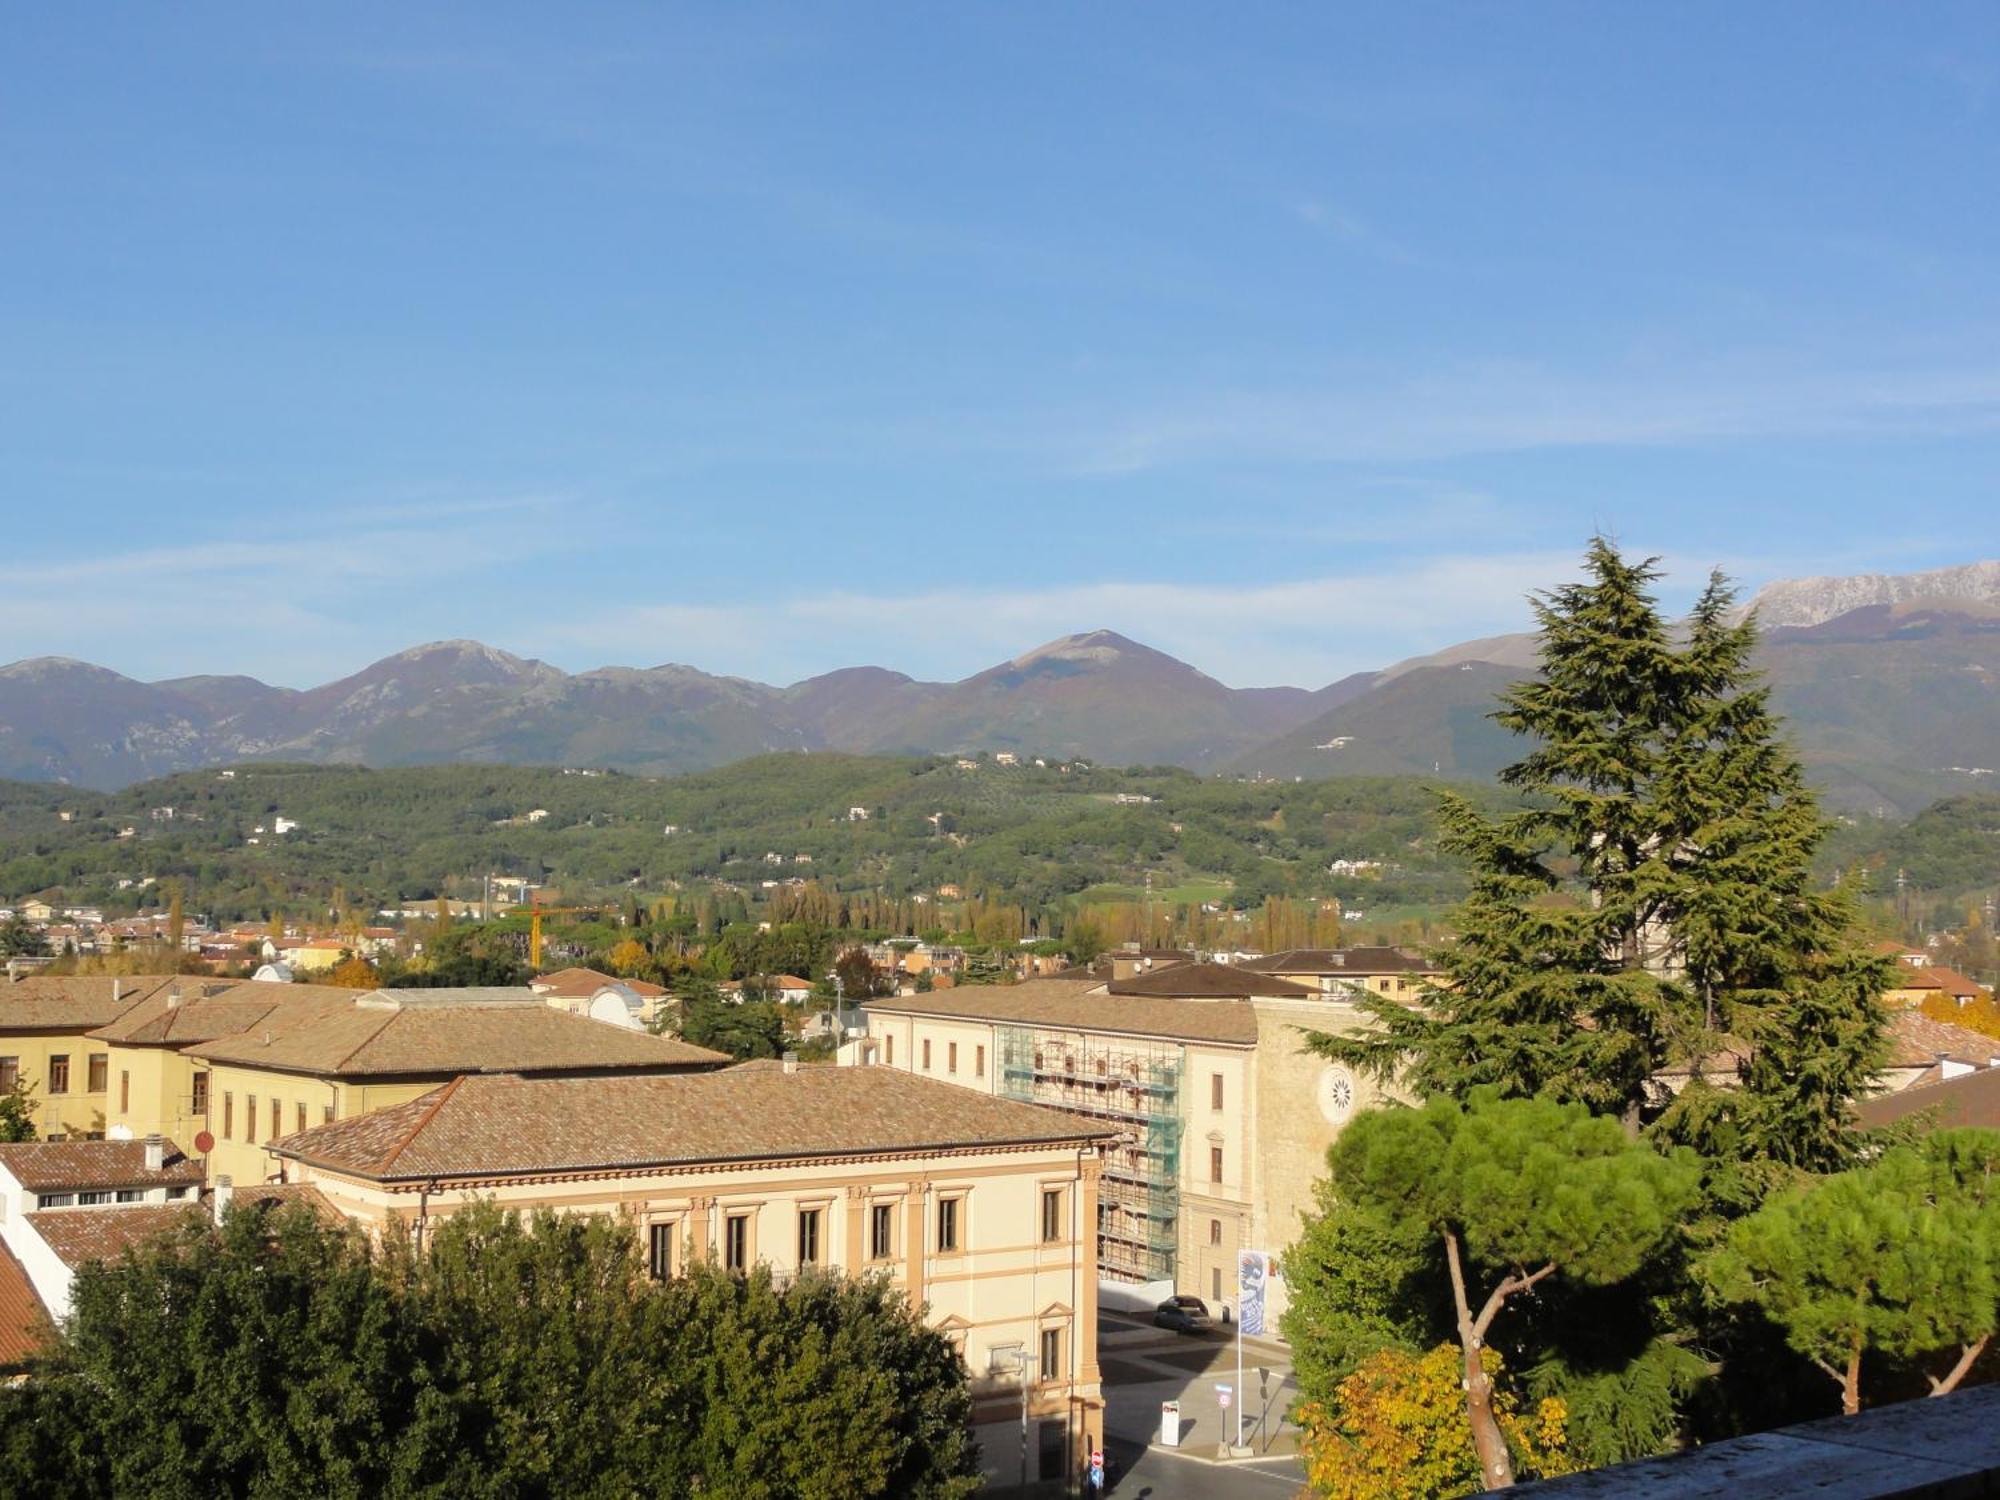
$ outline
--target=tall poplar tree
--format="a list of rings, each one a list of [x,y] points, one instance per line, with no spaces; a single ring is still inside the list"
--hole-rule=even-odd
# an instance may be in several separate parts
[[[1356,1036],[1312,1035],[1310,1047],[1430,1098],[1493,1084],[1510,1094],[1547,1093],[1622,1117],[1631,1131],[1663,1100],[1652,1080],[1668,1064],[1717,1057],[1731,1040],[1749,1057],[1734,1098],[1702,1094],[1739,1150],[1813,1168],[1845,1159],[1847,1110],[1882,1062],[1880,992],[1887,970],[1857,947],[1843,894],[1816,885],[1809,863],[1827,828],[1751,663],[1755,621],[1734,618],[1734,592],[1715,574],[1678,632],[1656,607],[1654,561],[1629,562],[1600,537],[1586,555],[1585,579],[1536,596],[1541,672],[1504,692],[1494,719],[1531,743],[1500,778],[1524,797],[1521,811],[1489,818],[1457,794],[1440,794],[1444,842],[1473,866],[1473,891],[1456,919],[1456,938],[1438,953],[1443,978],[1412,1007],[1379,997],[1365,1003],[1374,1025]]]

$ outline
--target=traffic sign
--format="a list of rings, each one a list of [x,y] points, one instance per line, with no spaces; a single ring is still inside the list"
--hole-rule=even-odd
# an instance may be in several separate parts
[[[1224,1411],[1230,1408],[1233,1394],[1233,1387],[1228,1384],[1218,1384],[1217,1389],[1220,1406]]]

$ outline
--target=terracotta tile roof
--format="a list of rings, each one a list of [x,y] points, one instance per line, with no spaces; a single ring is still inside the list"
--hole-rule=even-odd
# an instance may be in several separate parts
[[[558,1010],[525,989],[501,991],[454,990],[346,992],[347,1004],[302,1018],[298,1024],[251,1030],[188,1048],[189,1055],[209,1061],[334,1077],[379,1076],[437,1076],[481,1072],[578,1072],[596,1070],[663,1070],[713,1067],[728,1061],[722,1053]]]
[[[1888,988],[1893,992],[1914,990],[1935,991],[1955,997],[1981,998],[1987,995],[1985,988],[1961,973],[1943,966],[1929,965],[1919,969],[1900,966]]]
[[[193,1200],[181,1202],[40,1211],[26,1216],[26,1221],[63,1263],[73,1269],[92,1261],[116,1261],[127,1250],[193,1219],[207,1219],[207,1210]]]
[[[1109,993],[1115,996],[1148,996],[1166,998],[1242,998],[1255,997],[1316,999],[1318,991],[1269,975],[1229,965],[1206,962],[1181,963],[1108,984]]]
[[[1891,1047],[1890,1067],[1921,1067],[1935,1062],[1941,1057],[1949,1057],[1987,1067],[2000,1053],[2000,1040],[1963,1027],[1935,1020],[1916,1011],[1898,1011],[1889,1018],[1888,1030]]]
[[[157,1236],[194,1223],[213,1224],[213,1198],[205,1194],[198,1198],[161,1204],[122,1205],[40,1211],[26,1216],[28,1222],[63,1263],[73,1269],[91,1261],[116,1261],[125,1251]],[[278,1208],[294,1203],[309,1206],[324,1222],[336,1226],[348,1221],[312,1184],[258,1183],[236,1188],[233,1200],[238,1207]]]
[[[1107,994],[1101,988],[1046,978],[1011,986],[978,986],[864,1002],[864,1011],[988,1020],[993,1022],[1242,1045],[1255,1044],[1259,1027],[1254,1010],[1244,1001],[1208,1001]]]
[[[233,1202],[239,1206],[252,1206],[267,1209],[277,1209],[296,1204],[307,1206],[325,1223],[336,1227],[349,1221],[314,1185],[294,1183],[259,1183],[235,1188]],[[205,1211],[213,1215],[213,1204],[211,1199],[205,1202]]]
[[[1081,1143],[1114,1139],[1119,1133],[1054,1110],[989,1096],[885,1067],[805,1066],[791,1073],[769,1064],[697,1074],[582,1080],[493,1075],[463,1077],[414,1101],[284,1138],[268,1148],[275,1154],[360,1177],[384,1181],[511,1175],[969,1148]]]
[[[18,1370],[30,1356],[40,1351],[53,1331],[45,1306],[36,1293],[25,1269],[4,1243],[0,1243],[0,1370]]]
[[[562,998],[587,998],[608,985],[623,985],[641,998],[657,998],[668,992],[661,986],[633,979],[622,979],[583,967],[570,967],[538,976],[530,981],[531,987],[540,992]]]
[[[1984,998],[1989,991],[1964,974],[1944,966],[1932,965],[1925,972],[1945,994],[1956,997]]]
[[[292,1020],[352,1001],[355,991],[338,987],[254,981],[183,981],[176,985],[166,985],[91,1035],[99,1039],[135,1045],[188,1046],[275,1023],[274,1016]]]
[[[1279,974],[1294,973],[1335,976],[1420,973],[1425,974],[1437,972],[1435,964],[1419,955],[1392,946],[1364,946],[1341,949],[1295,949],[1247,961],[1241,966],[1258,972]]]
[[[1749,1043],[1726,1032],[1716,1034],[1698,1059],[1688,1058],[1669,1063],[1658,1070],[1657,1076],[1662,1078],[1691,1077],[1696,1070],[1697,1062],[1701,1071],[1711,1082],[1734,1080],[1753,1054]]]
[[[38,1192],[77,1189],[109,1189],[194,1184],[204,1180],[201,1163],[184,1155],[172,1141],[166,1142],[162,1169],[149,1172],[144,1163],[145,1141],[92,1140],[88,1141],[0,1143],[0,1165],[24,1187]]]
[[[36,975],[10,983],[0,982],[0,1032],[43,1030],[86,1030],[107,1025],[158,989],[172,982],[171,976],[54,976]]]
[[[1857,1118],[1862,1127],[1877,1128],[1920,1114],[1936,1111],[1936,1126],[1943,1128],[1970,1126],[2000,1127],[2000,1070],[1990,1068],[1868,1099],[1857,1105]]]

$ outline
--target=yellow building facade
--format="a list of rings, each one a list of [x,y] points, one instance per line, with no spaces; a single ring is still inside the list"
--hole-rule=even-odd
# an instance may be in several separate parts
[[[162,976],[36,976],[0,984],[0,1090],[26,1085],[37,1132],[42,1138],[88,1139],[105,1135],[115,1121],[115,1068],[109,1043],[94,1033],[173,981]]]

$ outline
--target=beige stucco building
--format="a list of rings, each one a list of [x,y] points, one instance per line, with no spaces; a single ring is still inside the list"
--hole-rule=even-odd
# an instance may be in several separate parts
[[[762,1262],[783,1278],[822,1269],[887,1275],[960,1349],[972,1378],[975,1429],[992,1479],[1017,1477],[1023,1371],[1027,1377],[1030,1476],[1069,1477],[1102,1434],[1094,1225],[1103,1151],[1113,1140],[1103,1125],[1001,1099],[973,1099],[942,1084],[881,1069],[852,1070],[765,1062],[700,1074],[592,1079],[468,1076],[371,1115],[291,1134],[267,1147],[290,1181],[312,1188],[338,1211],[377,1230],[397,1219],[419,1230],[483,1196],[505,1207],[629,1215],[652,1274],[669,1277],[696,1260],[744,1271]]]
[[[1279,1256],[1296,1239],[1325,1167],[1325,1151],[1354,1112],[1379,1097],[1368,1081],[1302,1050],[1306,1031],[1348,1032],[1368,1024],[1348,993],[1326,994],[1271,976],[1214,964],[1184,963],[1110,980],[1047,979],[1013,986],[970,988],[867,1002],[867,1037],[843,1048],[843,1062],[901,1070],[992,1095],[1047,1104],[1118,1127],[1123,1140],[1106,1156],[1099,1222],[1099,1264],[1105,1279],[1155,1287],[1163,1282],[1234,1311],[1237,1251],[1257,1248]],[[1267,1305],[1274,1316],[1286,1303],[1281,1275],[1272,1283]]]

